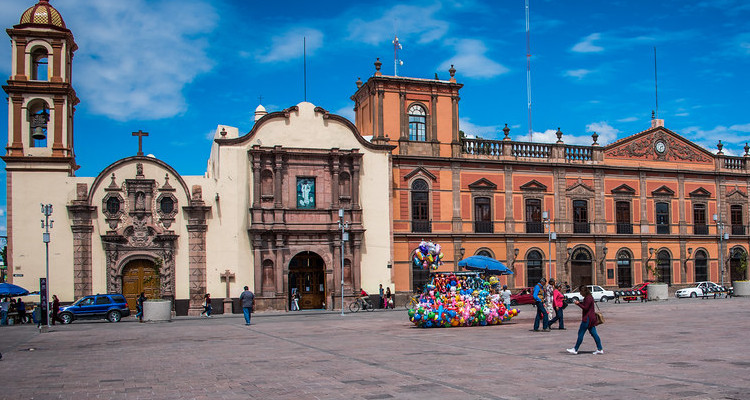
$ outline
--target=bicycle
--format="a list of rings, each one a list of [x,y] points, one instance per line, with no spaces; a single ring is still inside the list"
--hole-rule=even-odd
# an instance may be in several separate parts
[[[404,305],[405,309],[414,309],[419,303],[419,299],[420,295],[419,294],[415,294],[415,295],[410,296],[409,300],[406,301]]]
[[[374,309],[374,305],[368,300],[366,300],[362,298],[357,298],[356,300],[351,303],[350,302],[349,308],[350,312],[355,313],[359,311],[362,309],[369,311],[373,311]]]

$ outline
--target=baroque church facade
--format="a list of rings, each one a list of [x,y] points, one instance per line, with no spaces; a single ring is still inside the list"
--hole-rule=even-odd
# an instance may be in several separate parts
[[[374,74],[365,82],[358,80],[354,95],[355,123],[306,102],[269,114],[259,106],[253,128],[245,134],[228,125],[218,125],[204,176],[184,176],[162,160],[139,153],[112,163],[94,177],[76,177],[73,118],[78,98],[71,82],[75,42],[61,15],[45,0],[38,0],[8,32],[12,48],[12,74],[3,88],[8,95],[9,129],[5,156],[7,187],[8,265],[14,283],[33,289],[46,271],[37,222],[40,203],[53,205],[55,218],[50,264],[50,288],[64,303],[90,293],[123,292],[131,303],[142,290],[151,298],[173,299],[176,313],[197,315],[207,291],[230,312],[244,284],[254,289],[260,310],[289,310],[291,292],[300,292],[302,309],[340,308],[342,293],[348,303],[362,288],[373,293],[381,283],[402,296],[427,282],[428,272],[412,264],[414,251],[422,239],[441,244],[445,255],[442,270],[458,270],[458,260],[477,253],[505,261],[515,273],[501,279],[512,287],[530,286],[544,275],[574,284],[592,283],[610,287],[624,287],[648,280],[660,280],[677,287],[701,280],[727,281],[747,277],[741,267],[750,243],[748,220],[750,179],[749,148],[739,157],[711,153],[666,128],[662,120],[652,118],[650,128],[606,146],[599,145],[595,133],[590,146],[565,145],[561,130],[555,144],[514,141],[507,126],[502,141],[471,138],[459,131],[459,84],[451,67],[449,80],[384,76],[377,61]],[[719,241],[720,231],[731,234]]]

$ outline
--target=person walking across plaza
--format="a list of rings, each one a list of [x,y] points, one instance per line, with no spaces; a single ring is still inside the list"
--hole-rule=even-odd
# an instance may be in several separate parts
[[[244,286],[244,290],[240,296],[240,300],[243,310],[243,312],[246,324],[244,325],[248,326],[251,325],[251,314],[253,310],[255,296],[253,292],[249,290],[248,286]]]
[[[579,328],[577,341],[574,347],[567,349],[568,352],[574,354],[578,354],[579,349],[587,330],[594,339],[596,344],[597,350],[592,353],[595,354],[604,354],[600,338],[596,330],[598,323],[597,317],[595,311],[595,304],[589,288],[584,284],[580,289],[580,293],[583,297],[582,303],[575,299],[575,304],[582,308],[582,320]]]
[[[382,284],[380,284],[379,287],[379,307],[382,308],[380,309],[385,308],[385,299],[384,290]]]
[[[212,309],[210,294],[211,293],[206,293],[204,297],[204,301],[203,310],[200,315],[202,316],[204,315],[207,317],[211,317]]]
[[[299,311],[299,299],[300,299],[298,290],[294,287],[292,290],[291,301],[292,299],[291,307],[291,311]]]
[[[534,332],[539,332],[539,326],[541,320],[544,333],[550,331],[549,326],[549,318],[546,310],[544,304],[544,286],[546,283],[546,279],[541,277],[541,280],[535,285],[533,293],[533,297],[537,309],[533,327]]]
[[[51,325],[55,325],[56,321],[60,320],[59,319],[59,316],[60,302],[57,296],[53,294],[52,310],[51,321]]]
[[[556,316],[548,322],[550,327],[556,322],[558,322],[558,329],[565,330],[564,325],[564,309],[568,306],[564,296],[561,292],[563,290],[561,284],[557,284],[553,292],[553,303],[556,315]]]
[[[147,298],[145,295],[145,292],[141,292],[137,298],[136,299],[136,316],[139,320],[139,322],[143,323],[143,305]]]

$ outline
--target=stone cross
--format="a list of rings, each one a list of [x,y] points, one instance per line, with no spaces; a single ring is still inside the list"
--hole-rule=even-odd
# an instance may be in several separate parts
[[[138,136],[139,143],[139,147],[137,155],[141,156],[143,155],[142,148],[142,139],[144,136],[148,136],[150,135],[146,132],[142,132],[144,131],[140,130],[137,132],[132,132],[132,136]]]
[[[226,297],[224,298],[230,298],[230,282],[234,277],[235,279],[235,274],[230,272],[228,269],[222,274],[220,274],[221,279],[225,281],[226,283]]]

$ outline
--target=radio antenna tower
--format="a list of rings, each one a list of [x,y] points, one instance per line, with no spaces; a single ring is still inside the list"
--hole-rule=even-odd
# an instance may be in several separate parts
[[[659,111],[658,104],[658,86],[657,65],[657,57],[656,48],[654,45],[654,63],[655,85],[655,117],[658,118],[658,109]]]
[[[399,58],[399,50],[403,48],[402,47],[397,36],[398,35],[394,35],[394,39],[392,42],[394,46],[394,76],[398,76],[398,67],[402,65],[403,65],[403,60],[402,62]]]
[[[530,36],[530,28],[529,5],[529,0],[525,0],[526,33],[527,67],[527,93],[528,117],[529,141],[532,141],[532,114],[531,85],[531,77],[530,73],[531,67]]]

